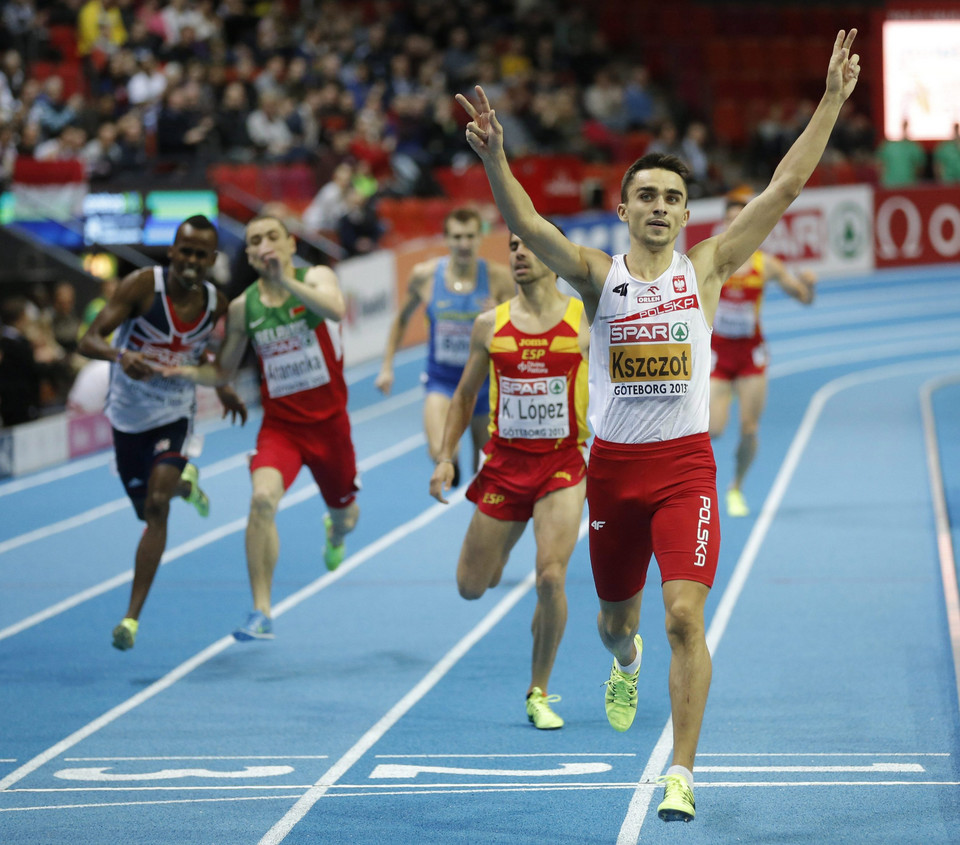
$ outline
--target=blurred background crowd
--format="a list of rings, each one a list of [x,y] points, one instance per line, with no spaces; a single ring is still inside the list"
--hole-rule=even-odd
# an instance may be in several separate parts
[[[792,32],[770,32],[771,38],[737,42],[716,29],[698,41],[681,5],[667,10],[642,2],[594,4],[573,0],[4,0],[0,33],[0,190],[10,187],[18,159],[81,161],[92,190],[128,189],[132,186],[205,184],[212,166],[293,164],[309,175],[310,195],[298,212],[304,231],[329,238],[348,256],[371,251],[389,228],[377,209],[384,198],[443,197],[440,169],[463,169],[474,160],[462,137],[465,120],[452,96],[482,83],[504,125],[508,156],[567,154],[591,163],[621,163],[653,150],[677,153],[692,167],[691,197],[713,196],[745,182],[763,183],[809,119],[822,86],[823,35],[814,56]],[[52,282],[29,295],[3,299],[0,397],[7,426],[65,404],[75,361],[76,336],[84,324],[68,282]],[[823,161],[846,180],[900,186],[925,180],[960,183],[960,132],[931,151],[911,140],[907,124],[900,138],[877,137],[867,97],[846,106]],[[760,21],[759,9],[713,3],[712,13],[735,27]],[[649,41],[617,36],[617,15],[632,16],[630,31],[653,29]],[[787,70],[806,82],[783,96],[759,83],[788,78]],[[862,25],[863,15],[850,8],[839,25]],[[27,342],[33,350],[32,368],[22,364]],[[756,65],[754,77],[736,76],[737,69]],[[783,16],[771,28],[790,26]],[[721,76],[730,83],[718,93]]]

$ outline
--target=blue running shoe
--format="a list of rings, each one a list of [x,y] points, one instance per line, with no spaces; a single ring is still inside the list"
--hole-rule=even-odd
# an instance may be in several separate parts
[[[240,627],[232,633],[236,641],[266,640],[274,638],[271,619],[258,610],[254,610],[249,615],[243,626]]]

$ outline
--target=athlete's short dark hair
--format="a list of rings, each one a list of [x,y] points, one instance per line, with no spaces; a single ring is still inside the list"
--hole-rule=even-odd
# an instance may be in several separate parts
[[[185,226],[189,226],[194,229],[200,231],[212,231],[218,240],[218,231],[216,226],[204,215],[193,215],[182,222],[178,227],[175,234],[179,236],[180,232]]]
[[[636,160],[626,171],[621,182],[621,202],[626,202],[628,188],[636,173],[643,170],[662,169],[673,172],[680,176],[686,190],[691,171],[687,164],[681,159],[673,154],[655,153],[647,154]]]

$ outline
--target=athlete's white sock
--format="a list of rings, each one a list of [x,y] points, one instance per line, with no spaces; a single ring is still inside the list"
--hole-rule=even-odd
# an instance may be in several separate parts
[[[635,674],[641,665],[641,653],[638,649],[635,659],[627,666],[622,666],[615,656],[615,660],[619,669],[626,674]]]
[[[666,776],[675,775],[680,775],[685,779],[689,787],[693,789],[694,784],[692,772],[685,767],[678,765],[672,765],[666,772]]]

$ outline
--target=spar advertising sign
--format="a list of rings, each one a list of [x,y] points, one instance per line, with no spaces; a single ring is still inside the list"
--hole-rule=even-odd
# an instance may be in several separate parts
[[[874,208],[873,189],[867,185],[807,189],[793,203],[765,241],[762,248],[781,258],[794,270],[809,269],[824,277],[863,273],[873,269],[872,221]],[[557,220],[573,242],[598,248],[613,254],[629,251],[629,240],[626,226],[615,214],[595,212]],[[677,250],[684,251],[722,230],[724,200],[714,199],[690,201],[690,221],[677,242]]]
[[[875,189],[875,250],[877,267],[899,267],[909,265],[960,261],[960,187],[930,187],[889,190]]]

